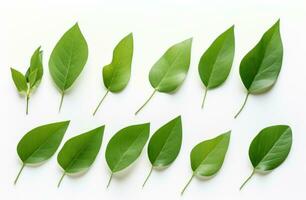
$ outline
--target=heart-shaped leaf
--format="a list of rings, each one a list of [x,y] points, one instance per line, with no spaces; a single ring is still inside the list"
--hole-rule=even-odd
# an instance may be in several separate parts
[[[149,137],[150,127],[150,123],[145,123],[147,124],[133,125],[122,129],[113,136],[109,142],[106,149],[105,155],[107,163],[111,171],[111,175],[107,187],[109,186],[113,176],[113,174],[124,169],[132,164],[140,155]]]
[[[200,77],[202,81],[206,88],[203,99],[202,104],[203,109],[208,89],[209,90],[215,88],[221,85],[227,78],[230,72],[232,65],[234,57],[235,47],[234,26],[232,26],[218,37],[211,45],[202,56],[200,60],[198,68]]]
[[[143,182],[143,187],[144,187],[154,168],[159,168],[169,166],[177,157],[180,151],[181,146],[182,142],[182,126],[181,117],[179,116],[169,122],[160,128],[154,133],[149,142],[148,149],[148,156],[152,166],[150,171],[144,183]]]
[[[131,72],[131,68],[133,53],[133,35],[131,32],[130,34],[123,38],[118,44],[115,48],[113,52],[113,58],[111,64],[107,65],[103,68],[103,78],[104,84],[107,89],[106,93],[105,94],[99,103],[93,114],[94,116],[105,98],[109,92],[114,92],[114,93],[122,91],[127,85],[130,79]]]
[[[87,170],[92,165],[96,158],[99,152],[102,142],[103,135],[105,126],[102,126],[87,132],[74,137],[68,140],[60,151],[58,155],[57,160],[64,172],[58,184],[58,188],[59,187],[65,175],[69,175],[83,172]]]
[[[270,171],[276,168],[284,162],[288,155],[290,151],[292,144],[292,131],[290,127],[286,125],[278,125],[274,126],[268,127],[260,131],[260,132],[253,140],[250,146],[249,151],[249,155],[253,168],[252,174],[250,176],[242,185],[240,188],[241,190],[244,186],[252,177],[256,172],[263,172]]]
[[[39,46],[33,54],[31,58],[30,66],[24,76],[21,72],[20,72],[12,68],[11,67],[11,72],[12,78],[17,89],[19,93],[20,93],[26,96],[26,114],[28,114],[28,109],[29,101],[31,94],[39,84],[41,81],[43,74],[42,53]]]
[[[201,176],[208,177],[212,176],[218,172],[222,166],[223,164],[226,153],[227,152],[230,140],[230,136],[231,132],[230,131],[210,140],[207,140],[200,143],[193,148],[191,154],[190,153],[191,166],[193,173],[190,179],[182,191],[181,193],[182,195],[192,180],[195,176]]]
[[[168,49],[165,53],[153,66],[150,71],[149,76],[149,80],[154,90],[148,100],[137,110],[135,114],[138,114],[142,109],[151,99],[158,90],[158,92],[169,93],[175,91],[183,82],[188,72],[190,63],[191,51],[192,39],[188,39],[184,41],[174,45]]]
[[[78,24],[75,24],[72,28],[67,31],[58,42],[52,52],[49,61],[49,70],[52,78],[58,88],[61,92],[61,100],[59,108],[60,111],[63,101],[64,95],[66,90],[71,87],[82,71],[87,61],[88,55],[88,48],[87,43],[79,28]]]
[[[52,123],[35,128],[30,131],[25,135],[23,137],[18,144],[17,148],[17,152],[22,162],[22,167],[17,176],[15,180],[14,184],[16,184],[21,173],[26,164],[39,164],[43,162],[52,157],[58,148],[67,129],[70,121],[64,121],[62,122]]]
[[[280,32],[280,21],[278,20],[263,36],[259,42],[242,60],[240,66],[240,73],[241,79],[244,85],[247,90],[247,94],[244,102],[242,106],[236,115],[235,118],[240,114],[244,107],[250,94],[258,94],[263,93],[269,90],[275,83],[277,79],[281,69],[283,56],[283,47]]]

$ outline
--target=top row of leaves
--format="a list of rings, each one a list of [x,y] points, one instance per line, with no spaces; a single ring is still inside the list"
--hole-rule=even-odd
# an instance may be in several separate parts
[[[263,36],[257,44],[242,60],[240,66],[240,75],[243,83],[247,90],[245,102],[235,117],[237,117],[242,110],[250,94],[256,94],[268,91],[275,83],[280,72],[282,63],[283,49],[280,33],[278,20]],[[60,111],[65,93],[72,85],[82,71],[87,61],[88,55],[88,47],[86,41],[79,28],[77,23],[72,28],[65,33],[56,45],[49,59],[49,70],[54,81],[61,93]],[[149,80],[154,90],[152,94],[146,102],[137,110],[135,114],[139,113],[148,102],[149,102],[156,92],[169,93],[175,91],[184,81],[189,70],[191,53],[192,39],[191,38],[176,44],[169,48],[159,60],[152,67],[149,74]],[[203,108],[208,90],[215,88],[224,83],[230,73],[233,62],[235,51],[235,45],[234,26],[232,26],[218,37],[205,52],[201,57],[198,68],[201,80],[206,87],[202,104]],[[123,90],[127,85],[130,79],[133,53],[133,35],[129,34],[118,43],[114,50],[112,62],[104,67],[102,72],[104,84],[107,90],[105,94],[99,103],[93,114],[95,115],[103,101],[109,92],[117,93]],[[33,87],[38,85],[42,77],[43,72],[42,65],[42,53],[39,47],[35,52],[32,58],[30,67],[25,76],[16,70],[12,69],[12,76],[15,84],[19,92],[25,93],[28,101]]]

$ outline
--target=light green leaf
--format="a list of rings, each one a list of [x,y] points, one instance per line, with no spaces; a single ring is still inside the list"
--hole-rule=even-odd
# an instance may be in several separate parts
[[[149,80],[154,90],[152,94],[146,102],[139,108],[135,114],[139,113],[142,108],[147,104],[154,95],[156,91],[165,93],[169,93],[174,91],[182,84],[186,77],[187,73],[189,69],[190,62],[191,52],[192,39],[188,39],[184,41],[174,45],[168,49],[165,53],[153,66],[150,71],[149,76]]]
[[[28,79],[30,88],[33,88],[35,85],[37,78],[38,70],[37,69],[33,71],[29,74],[29,75]]]
[[[122,129],[113,136],[109,142],[106,149],[105,155],[107,163],[112,173],[109,182],[107,186],[110,184],[113,174],[124,169],[132,164],[140,155],[149,137],[150,127],[150,123],[135,125],[127,127]]]
[[[200,176],[209,177],[214,175],[219,171],[223,164],[226,153],[227,152],[230,140],[230,136],[231,132],[230,131],[210,140],[204,141],[200,143],[193,148],[191,153],[190,156],[191,166],[193,173],[190,179],[184,188],[181,194],[183,194],[186,189],[190,183],[192,179],[196,176]]]
[[[92,165],[96,158],[99,152],[102,142],[103,135],[105,126],[102,126],[82,134],[74,137],[68,140],[60,151],[57,158],[59,164],[64,172],[58,184],[58,188],[59,187],[65,175],[80,173],[86,171]]]
[[[64,121],[62,122],[52,123],[35,128],[30,131],[25,135],[23,137],[18,144],[17,148],[17,152],[23,164],[22,167],[17,176],[14,183],[16,184],[19,177],[22,171],[26,164],[39,164],[43,162],[52,157],[58,148],[67,129],[70,121]]]
[[[234,26],[232,26],[218,37],[205,52],[202,56],[200,60],[198,68],[200,77],[202,81],[206,88],[202,104],[202,109],[204,106],[204,104],[208,89],[209,90],[215,88],[221,85],[227,78],[230,72],[232,65],[234,57],[235,47]]]
[[[177,157],[180,151],[181,146],[182,142],[182,128],[181,117],[179,116],[169,122],[156,131],[151,138],[149,142],[148,149],[148,156],[152,166],[148,176],[147,177],[143,185],[143,187],[146,183],[152,172],[154,167],[157,168],[169,166]]]
[[[103,78],[104,84],[107,89],[107,91],[99,103],[93,114],[94,115],[95,115],[98,109],[109,92],[119,92],[123,90],[127,85],[130,79],[131,72],[131,68],[133,53],[133,34],[131,33],[121,40],[115,48],[113,54],[113,58],[111,64],[107,65],[103,68]]]
[[[78,24],[75,24],[72,28],[67,31],[58,42],[52,52],[49,61],[49,70],[52,78],[55,83],[61,92],[62,93],[62,97],[59,109],[60,111],[63,100],[64,95],[66,90],[71,87],[82,71],[87,61],[88,55],[88,47],[85,39],[80,30]]]
[[[290,151],[292,144],[292,131],[290,127],[286,125],[278,125],[274,126],[268,127],[264,129],[255,137],[250,146],[249,151],[249,155],[251,162],[253,166],[253,170],[251,175],[243,184],[240,188],[241,190],[245,184],[249,181],[256,172],[264,172],[272,170],[276,168],[284,162],[288,155]]]
[[[18,92],[27,94],[28,88],[27,82],[25,76],[20,72],[12,68],[11,69],[11,73],[13,81],[18,91]]]
[[[248,98],[249,94],[258,94],[263,93],[269,90],[275,83],[277,79],[281,69],[283,56],[283,47],[280,32],[280,21],[278,20],[263,36],[259,42],[242,60],[240,66],[240,73],[241,79],[248,92],[247,93],[245,100],[241,108],[236,115],[235,118],[239,115],[245,105]]]
[[[42,53],[41,47],[38,47],[33,54],[31,58],[30,66],[27,71],[25,76],[27,80],[27,82],[29,82],[31,86],[31,88],[37,87],[40,83],[43,75],[43,68]],[[34,80],[33,78],[34,73],[36,73],[35,78]],[[30,79],[31,73],[32,75],[31,80]]]

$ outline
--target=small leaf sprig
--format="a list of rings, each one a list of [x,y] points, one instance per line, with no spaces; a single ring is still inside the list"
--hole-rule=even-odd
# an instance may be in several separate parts
[[[39,85],[41,81],[43,74],[43,69],[42,52],[41,47],[38,47],[34,52],[31,58],[30,65],[24,76],[21,72],[13,68],[11,68],[11,75],[14,83],[19,93],[20,93],[26,96],[26,115],[28,115],[29,111],[29,103],[30,97],[32,93]]]

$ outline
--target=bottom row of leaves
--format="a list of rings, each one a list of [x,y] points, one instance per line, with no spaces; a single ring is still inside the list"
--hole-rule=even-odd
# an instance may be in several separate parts
[[[249,151],[249,155],[253,168],[251,175],[243,184],[240,189],[245,185],[256,172],[263,172],[272,170],[279,166],[287,157],[290,151],[292,143],[292,132],[290,127],[286,125],[278,125],[265,128],[255,137],[250,146]],[[22,171],[27,164],[40,164],[53,156],[58,148],[69,125],[69,121],[64,121],[40,126],[30,131],[22,138],[17,147],[17,152],[23,164],[14,182],[16,184]],[[150,130],[150,123],[134,125],[122,129],[113,136],[107,146],[105,155],[107,163],[111,171],[111,175],[107,187],[108,187],[114,174],[130,166],[140,155],[149,138]],[[63,170],[63,174],[58,184],[58,188],[65,176],[86,171],[93,163],[97,156],[101,146],[105,126],[101,126],[88,132],[81,134],[70,139],[66,142],[58,154],[57,161]],[[157,130],[150,139],[148,146],[148,156],[151,163],[151,169],[143,185],[145,185],[154,168],[161,168],[169,166],[178,156],[182,142],[182,125],[180,115]],[[192,175],[190,179],[182,191],[182,194],[195,176],[206,177],[212,176],[219,171],[223,163],[229,145],[231,132],[229,131],[212,139],[204,141],[196,145],[192,150],[190,156]]]

